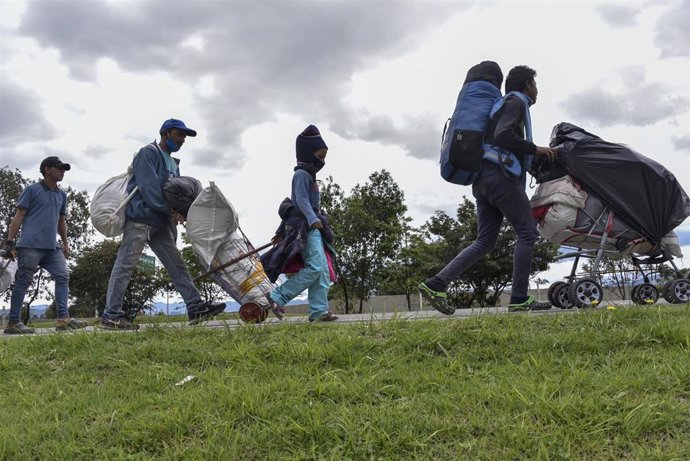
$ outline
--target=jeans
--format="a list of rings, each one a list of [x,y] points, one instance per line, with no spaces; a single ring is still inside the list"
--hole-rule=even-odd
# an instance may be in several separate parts
[[[65,318],[69,317],[68,307],[69,277],[66,260],[61,249],[38,249],[21,247],[16,249],[17,253],[18,265],[14,287],[11,297],[9,322],[16,323],[20,321],[22,305],[24,301],[25,295],[33,280],[33,276],[40,266],[52,275],[55,285],[55,297],[57,314],[57,318]]]
[[[512,290],[511,298],[527,298],[528,282],[535,243],[538,237],[535,221],[532,216],[529,201],[520,178],[506,177],[497,165],[484,160],[480,176],[472,188],[477,207],[477,239],[462,251],[434,277],[446,286],[458,277],[473,264],[495,248],[503,218],[507,218],[517,235],[517,240],[513,254]]]
[[[147,242],[151,249],[161,262],[168,273],[173,283],[185,302],[188,310],[193,309],[202,304],[200,295],[193,282],[177,248],[172,228],[168,226],[159,229],[153,228],[145,224],[127,220],[125,226],[123,237],[109,281],[107,293],[106,308],[105,312],[110,317],[116,318],[124,315],[122,304],[132,274],[138,263]]]
[[[319,229],[311,229],[308,234],[305,248],[301,254],[304,261],[304,267],[295,275],[289,279],[270,294],[271,298],[280,305],[285,305],[306,289],[308,289],[309,319],[314,320],[328,313],[328,292],[330,284],[329,270],[321,235]]]

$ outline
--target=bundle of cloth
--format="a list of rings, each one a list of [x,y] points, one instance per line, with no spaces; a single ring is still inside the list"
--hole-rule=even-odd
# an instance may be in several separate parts
[[[623,256],[630,254],[657,256],[662,252],[659,247],[644,237],[614,213],[597,196],[587,192],[567,173],[559,178],[540,183],[530,201],[532,212],[540,235],[551,243],[583,249],[598,249],[602,241],[604,232],[608,229],[607,237],[604,242],[604,250]],[[662,238],[662,243],[670,255],[677,257],[682,257],[681,249],[677,235],[672,231]]]

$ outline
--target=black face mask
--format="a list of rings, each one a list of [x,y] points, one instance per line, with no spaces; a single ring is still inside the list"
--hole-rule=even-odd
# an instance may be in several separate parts
[[[314,173],[316,173],[320,171],[325,165],[325,161],[318,158],[319,157],[314,156],[311,166],[312,166]]]

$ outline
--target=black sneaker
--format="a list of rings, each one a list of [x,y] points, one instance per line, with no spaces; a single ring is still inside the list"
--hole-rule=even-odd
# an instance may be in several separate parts
[[[81,329],[86,328],[89,324],[86,322],[77,320],[73,318],[67,319],[58,319],[56,323],[56,328],[55,326],[56,331],[67,331]]]
[[[35,329],[28,327],[21,322],[13,324],[8,324],[4,330],[4,334],[13,335],[31,334],[35,333]]]
[[[101,328],[108,330],[120,331],[131,330],[138,330],[140,327],[140,325],[134,323],[128,318],[124,315],[116,317],[112,317],[104,313],[101,318],[100,323]]]
[[[188,309],[188,317],[190,321],[188,325],[193,325],[197,324],[202,321],[209,319],[225,311],[226,305],[225,303],[212,303],[207,301],[202,304],[196,308],[192,309]]]
[[[520,312],[538,310],[548,310],[552,307],[551,303],[547,302],[538,301],[534,296],[529,296],[527,300],[521,303],[509,304],[508,307],[509,312]]]

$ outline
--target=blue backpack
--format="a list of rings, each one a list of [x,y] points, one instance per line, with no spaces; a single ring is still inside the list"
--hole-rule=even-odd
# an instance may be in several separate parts
[[[472,67],[468,72],[458,97],[455,109],[452,116],[446,124],[443,134],[440,159],[441,175],[446,181],[461,185],[469,185],[478,179],[485,150],[483,145],[484,141],[484,133],[489,125],[491,110],[495,102],[501,99],[500,87],[503,80],[503,74],[498,64],[492,61],[485,61]]]

